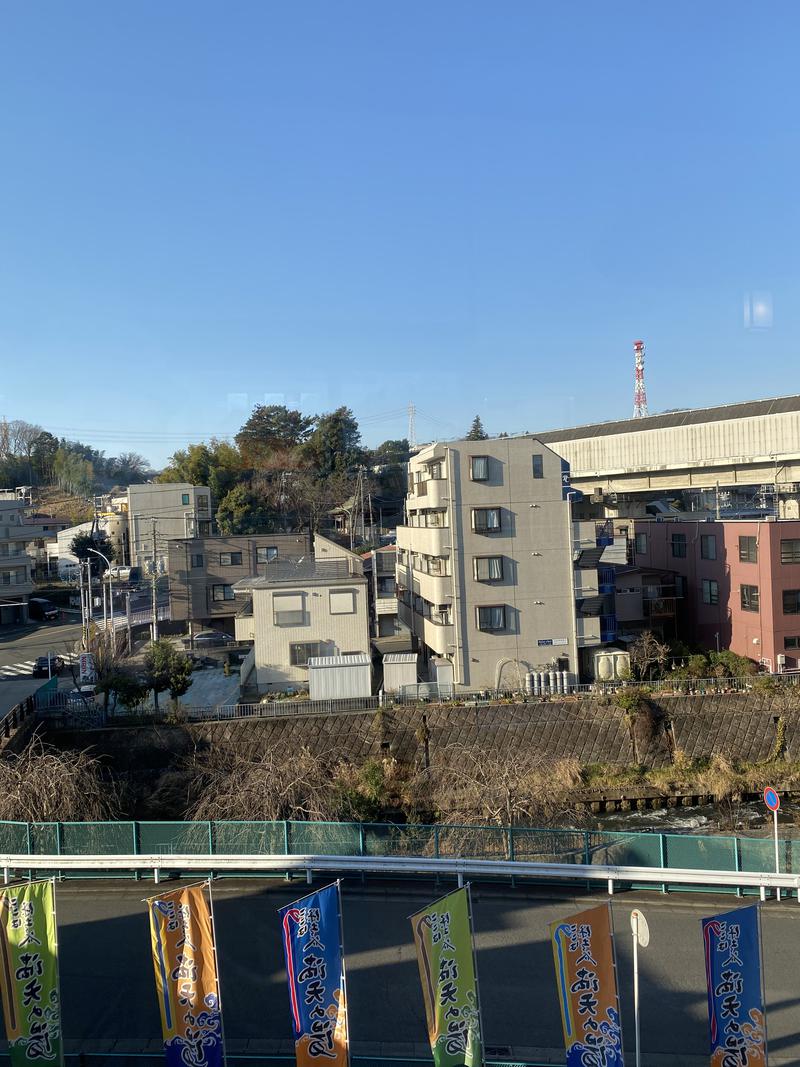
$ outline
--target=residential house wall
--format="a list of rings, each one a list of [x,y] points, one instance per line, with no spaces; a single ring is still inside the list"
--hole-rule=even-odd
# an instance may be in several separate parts
[[[33,559],[28,555],[27,544],[45,535],[44,529],[25,522],[25,501],[13,499],[0,500],[0,627],[28,622],[28,600],[34,589],[32,578]]]
[[[209,626],[233,633],[233,620],[242,606],[241,598],[234,599],[234,586],[244,578],[266,574],[269,568],[278,563],[297,560],[310,555],[310,539],[307,533],[294,533],[181,539],[168,542],[168,567],[172,621],[188,621],[190,630],[195,631]]]
[[[252,616],[237,616],[235,622],[236,636],[241,640],[254,642],[254,669],[258,691],[283,690],[288,686],[304,689],[308,684],[308,659],[314,656],[346,655],[352,653],[368,654],[370,650],[367,581],[361,573],[354,573],[349,560],[339,559],[323,562],[310,560],[295,566],[283,565],[275,568],[268,576],[246,579],[237,585],[237,594],[252,597]]]
[[[787,669],[800,668],[800,520],[746,520],[651,522],[636,520],[635,559],[652,566],[671,568],[685,579],[689,636],[699,646],[708,649],[727,648],[776,670],[783,655]]]

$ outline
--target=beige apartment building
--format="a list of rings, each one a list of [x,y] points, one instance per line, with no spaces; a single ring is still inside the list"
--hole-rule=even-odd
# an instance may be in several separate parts
[[[429,681],[451,682],[464,689],[525,688],[531,672],[558,671],[560,682],[576,683],[591,661],[592,650],[610,638],[603,613],[614,608],[601,589],[597,567],[604,555],[613,555],[614,547],[599,542],[596,522],[572,522],[572,497],[581,496],[570,489],[568,464],[534,437],[433,443],[411,458],[405,524],[397,530],[399,617],[418,639]]]

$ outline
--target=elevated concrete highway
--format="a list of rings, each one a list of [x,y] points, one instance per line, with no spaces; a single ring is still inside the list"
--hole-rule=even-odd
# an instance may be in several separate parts
[[[586,493],[596,488],[618,493],[701,488],[756,485],[777,483],[781,491],[794,492],[794,483],[800,484],[800,395],[707,408],[679,410],[642,418],[595,424],[532,434],[570,462],[572,484]]]
[[[69,1048],[94,1053],[87,1063],[161,1063],[159,1018],[154,988],[147,919],[141,899],[154,891],[153,882],[74,880],[57,885],[63,1000],[63,1025]],[[487,1059],[562,1065],[564,1056],[547,926],[551,921],[608,899],[604,894],[479,884],[472,888]],[[414,1057],[430,1061],[418,974],[407,915],[452,887],[450,882],[346,879],[343,908],[353,1050],[356,1055]],[[628,1053],[632,1057],[631,955],[629,913],[634,906],[643,908],[651,929],[651,946],[641,953],[643,1067],[704,1067],[708,1063],[705,986],[700,917],[743,904],[735,896],[663,895],[656,893],[617,895],[613,901],[624,1029]],[[228,1051],[262,1063],[261,1056],[292,1055],[287,993],[276,909],[305,892],[305,880],[222,879],[215,883],[214,898]],[[800,1063],[800,1003],[796,966],[799,910],[797,900],[763,905],[764,952],[771,1065]],[[150,1059],[127,1059],[121,1054],[149,1051]]]

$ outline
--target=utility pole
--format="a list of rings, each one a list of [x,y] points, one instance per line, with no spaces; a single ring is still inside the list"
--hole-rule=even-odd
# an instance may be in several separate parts
[[[157,563],[156,546],[157,542],[156,525],[156,519],[152,518],[152,532],[153,552],[151,582],[152,606],[152,628],[151,626],[152,639],[155,643],[158,639],[157,595],[158,568]]]
[[[87,642],[86,638],[87,630],[84,593],[83,572],[83,563],[79,560],[78,569],[79,593],[81,616],[81,644],[83,649],[87,650]]]

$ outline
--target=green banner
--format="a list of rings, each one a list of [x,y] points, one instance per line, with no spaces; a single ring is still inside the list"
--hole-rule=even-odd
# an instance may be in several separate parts
[[[436,1067],[481,1067],[483,1056],[482,1039],[476,974],[474,961],[468,886],[447,895],[411,917],[413,933],[419,965],[430,1043]]]
[[[48,880],[0,888],[0,986],[6,1030],[12,1067],[42,1062],[63,1065],[63,1052],[54,891],[53,880]]]

